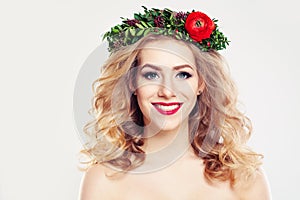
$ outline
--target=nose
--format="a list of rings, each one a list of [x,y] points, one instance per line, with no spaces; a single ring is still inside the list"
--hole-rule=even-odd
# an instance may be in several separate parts
[[[167,98],[165,99],[171,98],[176,96],[175,92],[173,88],[173,83],[172,85],[171,81],[164,81],[164,83],[162,83],[159,87],[158,92],[158,96],[160,97]]]

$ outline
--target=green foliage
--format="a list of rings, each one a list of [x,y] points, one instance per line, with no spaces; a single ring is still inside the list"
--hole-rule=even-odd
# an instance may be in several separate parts
[[[149,34],[159,34],[171,36],[179,40],[183,40],[191,42],[201,49],[203,51],[209,51],[210,49],[221,50],[226,48],[230,41],[224,35],[219,29],[217,24],[218,20],[212,19],[215,24],[215,29],[211,34],[210,38],[202,40],[201,42],[197,42],[190,38],[188,33],[185,27],[185,21],[190,12],[182,13],[184,12],[177,13],[167,8],[161,10],[154,8],[149,9],[144,6],[143,5],[144,13],[134,13],[133,19],[126,19],[121,17],[122,23],[117,25],[113,27],[109,31],[104,34],[103,39],[107,39],[109,43],[109,52],[114,51],[120,48],[120,47],[132,44],[136,42],[141,38]]]

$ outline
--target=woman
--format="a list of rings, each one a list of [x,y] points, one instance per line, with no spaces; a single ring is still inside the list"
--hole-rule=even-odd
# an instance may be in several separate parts
[[[178,13],[168,10],[148,9],[144,7],[144,14],[136,14],[133,20],[124,20],[122,25],[115,26],[105,36],[109,42],[109,49],[112,53],[104,65],[100,78],[95,81],[93,111],[95,120],[86,125],[85,131],[91,139],[83,152],[91,158],[81,185],[80,196],[81,200],[98,199],[201,199],[271,199],[265,177],[260,168],[261,156],[248,148],[246,143],[251,133],[251,124],[249,119],[236,108],[237,100],[237,92],[233,82],[227,72],[224,60],[217,51],[226,47],[227,39],[218,29],[215,21],[200,12]],[[113,33],[121,33],[116,37]]]

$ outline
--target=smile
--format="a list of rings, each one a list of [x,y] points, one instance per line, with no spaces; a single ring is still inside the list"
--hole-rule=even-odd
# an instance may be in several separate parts
[[[164,115],[171,115],[176,113],[180,108],[182,104],[183,103],[175,102],[168,103],[162,102],[156,102],[151,104],[156,108],[156,110],[159,112]]]

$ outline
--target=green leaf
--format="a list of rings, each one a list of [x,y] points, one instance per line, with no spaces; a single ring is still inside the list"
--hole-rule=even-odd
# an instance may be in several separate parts
[[[138,28],[143,29],[145,28],[140,24],[135,23],[137,24],[135,24]]]
[[[149,10],[144,6],[141,7],[145,10],[143,11],[145,11]]]
[[[123,33],[125,34],[125,38],[128,38],[129,37],[129,33],[130,29],[128,29]]]
[[[152,23],[147,22],[148,27],[154,27],[150,24]]]
[[[136,42],[136,40],[137,42],[139,38],[138,37],[134,37],[131,43],[132,44]]]
[[[113,28],[112,31],[114,33],[119,33],[119,30],[115,28]]]
[[[135,13],[134,15],[134,19],[141,20],[140,14]]]
[[[130,28],[129,31],[132,36],[135,36],[136,30],[134,28]]]
[[[180,32],[176,33],[182,38],[182,33]]]
[[[180,40],[182,38],[178,35],[175,36],[175,37]]]
[[[143,34],[145,30],[146,29],[143,29],[141,30],[136,33],[136,36],[140,36],[143,35]]]
[[[152,30],[150,29],[149,28],[145,30],[143,34],[143,36],[145,36]]]
[[[149,26],[143,21],[141,21],[141,23],[145,28],[149,28]]]
[[[120,30],[122,30],[122,29],[121,25],[116,25],[118,26],[114,27]]]
[[[104,40],[107,36],[108,38],[109,32],[107,32],[103,35],[102,40]]]

